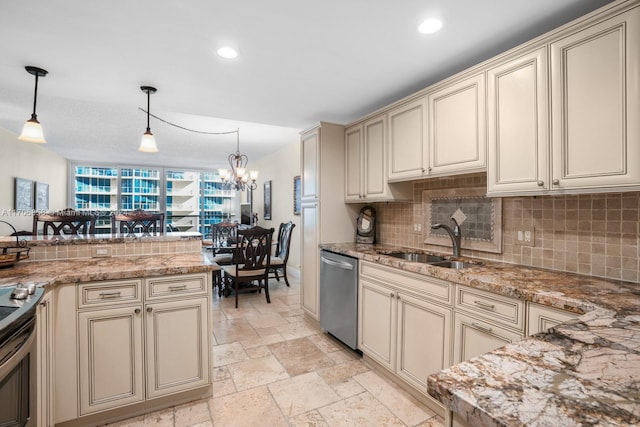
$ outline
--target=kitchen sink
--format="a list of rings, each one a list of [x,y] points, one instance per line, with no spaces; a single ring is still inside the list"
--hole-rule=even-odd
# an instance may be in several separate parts
[[[391,252],[384,255],[386,255],[414,262],[427,263],[435,263],[442,262],[447,260],[447,258],[443,256],[422,253],[416,252]]]
[[[458,269],[463,269],[476,266],[482,265],[482,263],[475,263],[460,261],[450,260],[445,261],[430,263],[431,265],[445,268]]]

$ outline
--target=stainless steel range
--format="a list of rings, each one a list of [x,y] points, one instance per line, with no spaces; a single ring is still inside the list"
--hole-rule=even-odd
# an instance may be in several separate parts
[[[36,354],[35,350],[36,326],[36,307],[44,293],[45,289],[31,285],[8,286],[0,288],[0,426],[36,426]]]

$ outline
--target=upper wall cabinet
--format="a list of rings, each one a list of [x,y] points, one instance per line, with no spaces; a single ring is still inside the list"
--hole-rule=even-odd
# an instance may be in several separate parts
[[[552,142],[551,185],[553,190],[573,189],[588,192],[594,189],[619,188],[627,186],[640,187],[640,54],[640,5],[600,22],[585,24],[580,30],[559,39],[550,44],[551,64],[551,138]]]
[[[565,193],[589,193],[640,189],[640,80],[640,6],[629,10],[609,14],[607,19],[592,19],[550,39],[550,43],[510,59],[488,70],[488,194],[492,196],[526,195]]]
[[[427,142],[427,136],[426,97],[422,97],[393,109],[388,112],[389,128],[389,170],[388,177],[389,181],[399,181],[423,178],[427,176],[429,164]]]
[[[318,181],[318,168],[320,129],[318,128],[302,135],[301,140],[301,161],[302,165],[301,194],[301,199],[314,199],[318,197],[319,184]]]
[[[362,124],[345,129],[345,201],[362,203],[369,202],[407,200],[412,199],[412,190],[407,184],[388,184],[387,173],[387,151],[386,136],[387,118],[386,113],[372,118]]]
[[[429,139],[429,150],[430,164],[428,170],[430,175],[444,175],[484,171],[486,165],[485,102],[484,73],[448,84],[428,95]]]
[[[487,175],[488,195],[501,195],[506,193],[537,192],[550,187],[548,172],[548,145],[547,48],[543,47],[526,53],[488,70],[487,75],[488,165]]]

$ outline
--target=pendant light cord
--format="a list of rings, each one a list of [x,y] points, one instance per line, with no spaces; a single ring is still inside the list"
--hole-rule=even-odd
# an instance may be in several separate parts
[[[38,85],[38,81],[39,77],[37,73],[35,75],[35,86],[34,95],[33,110],[32,117],[35,118],[36,116],[36,109],[37,97]]]
[[[148,100],[147,111],[147,130],[146,128],[147,133],[150,133],[150,121],[149,117],[150,113],[149,114],[150,108],[150,91],[151,90],[147,89],[147,96]]]
[[[187,131],[200,134],[213,135],[223,135],[237,133],[238,135],[238,147],[239,145],[239,129],[231,131],[219,132],[213,132],[201,131],[192,129],[170,122],[159,117],[149,112],[149,105],[146,111],[143,108],[139,107],[139,110],[144,112],[147,114],[148,124],[149,129],[149,116],[153,117],[158,120],[171,126]]]

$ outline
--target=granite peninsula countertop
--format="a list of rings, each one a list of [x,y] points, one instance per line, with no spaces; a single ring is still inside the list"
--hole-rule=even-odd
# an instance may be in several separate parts
[[[24,241],[23,245],[28,247],[66,245],[81,245],[118,243],[141,242],[164,242],[194,240],[202,240],[202,235],[197,232],[169,232],[164,234],[118,233],[113,233],[90,235],[77,235],[45,236],[41,235],[35,236],[19,236],[18,241]],[[16,237],[6,236],[0,236],[0,242],[6,245],[11,243],[15,243]]]
[[[323,249],[485,290],[582,314],[579,318],[472,359],[458,364],[428,377],[428,392],[471,426],[571,426],[592,425],[615,426],[640,424],[640,284],[610,280],[488,261],[483,265],[461,270],[446,269],[398,259],[383,254],[395,251],[417,251],[413,249],[393,246],[341,243],[319,245]]]
[[[137,256],[94,258],[48,261],[20,262],[10,269],[0,269],[0,287],[17,284],[17,282],[28,283],[34,283],[45,286],[54,286],[58,284],[122,279],[144,277],[153,277],[167,275],[196,273],[217,270],[218,266],[214,264],[201,253],[184,253],[180,254],[171,254],[147,256]]]

